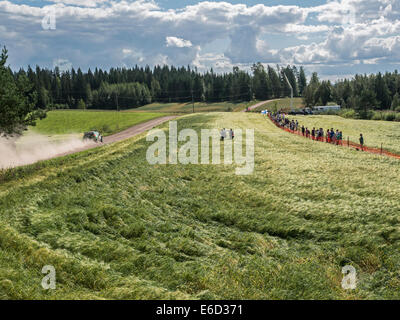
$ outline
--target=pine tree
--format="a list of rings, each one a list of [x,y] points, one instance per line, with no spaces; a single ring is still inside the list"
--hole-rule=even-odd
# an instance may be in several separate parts
[[[272,67],[268,66],[268,72],[269,78],[271,82],[272,90],[274,98],[280,98],[281,96],[281,82],[276,72]]]
[[[399,93],[396,93],[394,96],[391,107],[392,110],[397,110],[398,107],[400,107],[400,97]]]
[[[269,79],[267,74],[263,65],[259,62],[259,63],[253,65],[252,69],[253,73],[253,91],[256,99],[261,100],[266,100],[270,98],[271,89]]]
[[[86,108],[86,107],[85,103],[83,99],[80,99],[77,106],[77,109],[85,110]]]
[[[32,90],[33,87],[28,78],[25,74],[22,74],[15,80],[10,69],[5,66],[8,58],[8,51],[4,46],[0,58],[0,136],[20,135],[29,125],[36,125],[35,121],[38,119],[43,119],[47,114],[41,110],[34,110],[36,99],[36,94]]]
[[[378,73],[378,74],[375,81],[375,85],[376,99],[379,105],[381,110],[385,109],[389,109],[391,106],[391,99],[389,94],[389,90],[384,78],[383,78],[381,73]]]
[[[304,94],[305,89],[307,86],[307,81],[303,66],[302,68],[301,66],[298,79],[299,93],[302,97]]]
[[[364,89],[361,93],[357,101],[358,102],[356,106],[354,106],[355,109],[358,113],[361,118],[365,119],[369,118],[367,117],[368,113],[368,110],[373,108],[376,104],[376,95],[373,90],[369,89]]]
[[[322,82],[318,88],[315,93],[314,101],[318,103],[321,102],[322,106],[326,106],[329,101],[331,100],[332,94],[331,83],[328,81],[322,81]]]

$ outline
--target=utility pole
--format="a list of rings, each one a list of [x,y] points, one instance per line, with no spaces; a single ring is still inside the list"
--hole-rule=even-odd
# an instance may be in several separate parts
[[[119,110],[118,97],[118,93],[116,93],[116,99],[117,115],[117,128],[119,131],[119,121],[120,123],[119,119],[120,121],[119,116]]]
[[[293,104],[293,97],[294,93],[293,88],[284,71],[283,69],[282,71],[284,78],[289,86],[291,91],[291,100],[290,105],[291,111],[294,111]],[[278,71],[281,72],[279,66],[278,67]]]
[[[119,112],[118,98],[118,93],[116,93],[116,100],[117,112]]]
[[[194,99],[193,90],[191,90],[192,98],[192,104],[193,114],[195,112],[194,109]]]

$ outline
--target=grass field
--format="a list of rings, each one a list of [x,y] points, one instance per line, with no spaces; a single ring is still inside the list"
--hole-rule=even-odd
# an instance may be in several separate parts
[[[144,134],[109,146],[0,173],[0,298],[23,299],[88,298],[131,299],[383,299],[400,298],[400,165],[398,160],[349,150],[311,141],[284,132],[258,114],[212,113],[185,116],[179,119],[178,128],[255,128],[255,173],[249,176],[236,176],[233,166],[217,165],[149,165],[146,160],[146,150],[151,143],[145,141]],[[43,275],[40,271],[44,265],[54,265],[57,273],[57,290],[44,291],[40,285]],[[352,291],[341,289],[342,269],[346,265],[351,265],[357,269],[357,289]],[[369,121],[371,132],[375,123]]]
[[[234,103],[229,102],[211,103],[194,103],[194,110],[196,113],[201,112],[228,112],[232,111],[236,112],[245,110],[249,106],[256,104],[259,101],[254,101],[250,102],[246,102]],[[183,113],[193,113],[193,103],[154,103],[139,108],[128,110],[131,111],[162,112]]]
[[[361,132],[364,136],[366,145],[372,147],[380,148],[383,142],[383,148],[396,153],[400,154],[400,123],[396,122],[390,122],[367,120],[363,120],[345,119],[338,116],[329,115],[325,116],[320,115],[318,116],[291,116],[292,119],[298,119],[300,126],[303,124],[311,130],[313,127],[318,128],[322,127],[325,131],[332,128],[342,130],[345,141],[349,137],[351,141],[357,142],[357,144]]]
[[[277,110],[286,109],[290,109],[290,98],[285,98],[283,99],[278,99],[275,101],[271,101],[267,103],[266,104],[254,109],[255,112],[260,112],[263,110],[271,110],[273,111],[276,105]],[[294,98],[293,100],[293,104],[294,108],[304,108],[304,106],[302,98]]]
[[[135,125],[165,115],[158,113],[126,113],[110,111],[90,111],[68,110],[64,111],[58,110],[56,111],[50,111],[45,119],[38,121],[36,126],[30,128],[34,132],[44,134],[54,134],[58,135],[62,134],[81,133],[91,130],[100,130],[104,136],[106,136],[123,130]]]

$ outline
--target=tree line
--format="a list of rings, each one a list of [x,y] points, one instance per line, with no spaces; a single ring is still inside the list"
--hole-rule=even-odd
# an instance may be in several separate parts
[[[290,88],[283,74],[287,77],[294,90],[294,96],[301,97],[307,85],[305,72],[302,66],[299,70],[294,66],[288,66],[278,71],[272,67],[257,63],[252,66],[251,73],[241,70],[237,67],[233,68],[232,72],[220,74],[215,73],[212,69],[204,73],[198,72],[196,68],[167,66],[155,66],[152,70],[149,66],[143,67],[136,66],[132,68],[112,68],[108,71],[98,68],[84,72],[79,68],[61,72],[57,67],[52,70],[40,67],[24,69],[12,73],[15,79],[22,76],[28,78],[37,94],[36,109],[61,108],[125,109],[138,107],[153,102],[192,102],[250,101],[255,99],[262,100],[285,97],[290,95]]]
[[[358,113],[361,118],[368,118],[368,114],[373,111],[380,111],[387,110],[400,111],[400,75],[397,70],[393,72],[380,73],[368,75],[356,75],[351,79],[346,79],[340,80],[333,84],[329,81],[320,81],[317,73],[313,73],[310,81],[305,90],[303,99],[306,106],[310,107],[318,105],[327,105],[328,102],[333,101],[345,109],[351,109]]]

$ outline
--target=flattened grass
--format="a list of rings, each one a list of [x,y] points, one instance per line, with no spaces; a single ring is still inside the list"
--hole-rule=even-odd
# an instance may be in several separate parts
[[[64,158],[43,162],[43,169],[27,171],[23,179],[0,183],[0,269],[1,279],[0,294],[2,298],[46,298],[170,299],[177,298],[208,299],[379,299],[400,298],[400,203],[397,198],[400,191],[400,168],[398,160],[349,150],[307,140],[284,132],[258,114],[213,113],[181,117],[178,122],[179,128],[255,128],[255,173],[249,176],[236,176],[234,167],[222,165],[149,165],[146,160],[147,143],[143,134],[132,139]],[[41,266],[52,263],[59,274],[57,290],[46,292],[41,287]],[[358,285],[355,291],[345,291],[341,286],[343,265],[352,265],[357,269]]]

